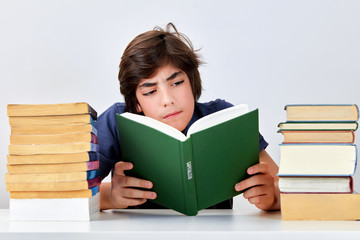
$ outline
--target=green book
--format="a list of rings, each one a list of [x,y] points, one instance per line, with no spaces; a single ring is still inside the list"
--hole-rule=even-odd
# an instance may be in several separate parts
[[[198,120],[188,129],[188,137],[174,128],[151,118],[145,116],[129,113],[117,114],[120,144],[122,151],[122,160],[134,163],[134,168],[130,171],[126,171],[125,174],[148,180],[153,182],[153,189],[157,194],[157,198],[152,201],[160,205],[190,216],[196,215],[198,211],[219,203],[239,194],[235,189],[235,184],[248,177],[246,173],[247,168],[259,162],[259,147],[258,110],[248,111],[247,105],[237,105],[206,116]]]

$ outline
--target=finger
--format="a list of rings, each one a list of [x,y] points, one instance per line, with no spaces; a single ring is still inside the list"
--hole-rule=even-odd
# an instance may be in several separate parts
[[[124,199],[124,202],[128,204],[125,205],[130,206],[135,206],[143,204],[148,200],[146,199]]]
[[[265,195],[271,191],[269,188],[270,187],[262,186],[255,186],[257,187],[253,187],[247,190],[243,193],[243,197],[246,199],[253,198],[257,196],[260,196]]]
[[[265,210],[270,208],[274,202],[274,197],[273,197],[266,195],[261,195],[263,196],[258,196],[251,198],[248,199],[249,203],[253,204],[257,207],[261,209]]]
[[[148,200],[146,199],[133,199],[129,198],[117,197],[114,201],[114,206],[117,206],[114,208],[127,208],[129,206],[135,206],[143,204]]]
[[[130,162],[126,162],[120,161],[115,164],[114,171],[114,176],[118,175],[122,176],[126,175],[124,173],[125,170],[129,170],[133,168],[133,164]]]
[[[255,175],[248,178],[247,179],[240,182],[235,185],[235,190],[237,191],[241,191],[251,187],[268,184],[268,185],[273,184],[274,180],[272,176],[268,174],[257,174],[259,175]]]
[[[150,191],[146,191],[130,188],[126,188],[122,190],[122,195],[124,198],[135,199],[155,199],[157,196],[155,192]]]
[[[259,173],[268,173],[269,171],[269,167],[268,163],[264,162],[262,162],[257,164],[256,164],[252,166],[247,169],[247,173],[250,175],[253,175]]]
[[[153,186],[152,182],[145,180],[133,177],[125,176],[122,177],[118,179],[118,184],[122,187],[135,187],[142,188],[151,189]]]

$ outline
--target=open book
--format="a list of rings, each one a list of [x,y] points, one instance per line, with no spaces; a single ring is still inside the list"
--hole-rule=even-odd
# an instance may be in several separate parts
[[[174,128],[151,118],[129,113],[125,113],[117,116],[119,135],[123,161],[128,161],[134,163],[134,168],[125,174],[152,181],[154,185],[153,189],[157,194],[157,198],[152,202],[188,215],[196,215],[199,210],[209,207],[228,199],[240,193],[235,190],[234,185],[247,177],[246,169],[259,162],[258,110],[248,112],[248,105],[238,105],[217,112],[204,117],[195,122],[189,129],[187,136]]]

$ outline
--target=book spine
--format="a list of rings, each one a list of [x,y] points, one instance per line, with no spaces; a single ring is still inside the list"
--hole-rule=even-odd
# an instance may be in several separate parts
[[[90,115],[93,119],[93,120],[97,120],[97,112],[88,104],[87,103],[88,107],[88,111]]]
[[[97,130],[93,123],[91,124],[92,128],[91,132],[96,136],[98,135]]]
[[[99,150],[99,145],[97,144],[91,143],[91,147],[90,151],[93,152],[98,152]]]
[[[90,189],[99,185],[100,185],[101,181],[101,178],[99,177],[95,177],[97,178],[89,179],[87,180],[88,184],[88,188]]]
[[[355,160],[355,165],[353,174],[352,174],[353,176],[356,172],[357,168],[358,154],[358,150],[356,145],[354,144],[353,144],[355,151],[355,158],[354,162]]]
[[[94,170],[91,170],[87,171],[87,179],[92,179],[100,176],[100,170],[98,169]]]
[[[183,183],[185,206],[186,212],[185,214],[189,216],[193,216],[197,215],[198,210],[197,203],[196,185],[195,180],[194,169],[192,149],[191,139],[187,139],[187,140],[183,142],[180,144],[181,148],[180,151],[182,155],[181,158],[181,166],[183,179]]]
[[[91,134],[91,143],[98,144],[98,139],[96,135],[92,133]]]
[[[94,170],[99,169],[99,161],[88,161],[90,162],[86,162],[87,169],[88,171],[90,170]]]
[[[97,120],[94,120],[94,119],[91,115],[90,113],[90,124],[96,128],[96,124]]]
[[[92,193],[92,197],[93,196],[97,193],[98,193],[100,189],[99,190],[99,185],[96,186],[91,188],[90,189]]]
[[[352,194],[353,192],[353,179],[350,175],[349,180],[349,187]]]
[[[97,152],[92,151],[88,152],[89,157],[89,161],[98,161],[99,159],[99,153]]]

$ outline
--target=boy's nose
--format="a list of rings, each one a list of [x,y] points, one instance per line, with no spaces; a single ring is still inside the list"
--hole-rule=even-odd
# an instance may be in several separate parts
[[[166,91],[165,90],[162,94],[162,99],[160,100],[162,100],[161,104],[165,107],[173,104],[174,102],[172,95],[170,93]]]

